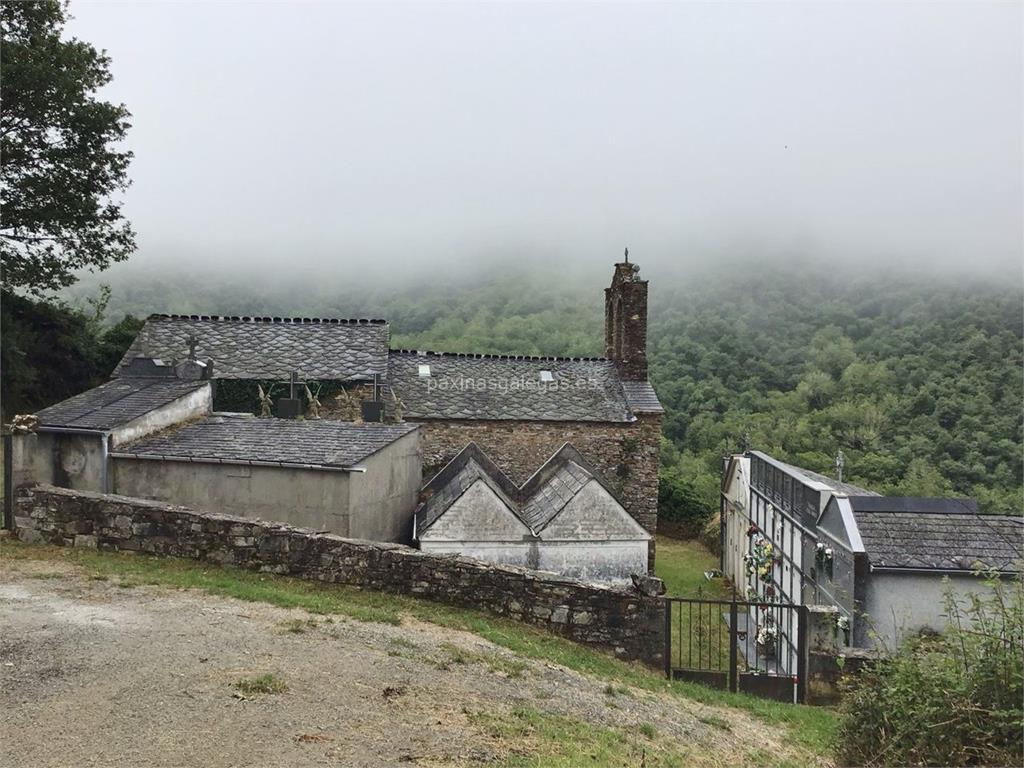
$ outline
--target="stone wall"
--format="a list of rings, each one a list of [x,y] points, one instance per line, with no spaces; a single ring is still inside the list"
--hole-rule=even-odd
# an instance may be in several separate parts
[[[193,510],[134,498],[73,491],[46,486],[26,486],[16,490],[14,513],[15,534],[23,541],[182,557],[255,570],[424,598],[483,611],[536,626],[584,644],[606,649],[623,659],[640,659],[657,667],[662,664],[665,602],[658,598],[643,596],[632,590],[607,588],[506,566],[496,566],[465,558],[430,555],[402,545],[353,540],[277,524]]]
[[[832,704],[838,701],[840,695],[839,682],[843,671],[840,661],[841,656],[838,641],[837,619],[840,613],[836,607],[823,605],[809,605],[808,609],[807,632],[807,671],[806,704]]]
[[[521,484],[566,442],[570,442],[592,464],[629,512],[649,533],[654,534],[657,528],[658,475],[660,452],[661,416],[645,415],[630,423],[507,421],[467,420],[416,420],[421,424],[424,476],[426,481],[470,442],[475,442],[516,484]],[[653,573],[655,552],[653,538],[649,550],[649,568]]]

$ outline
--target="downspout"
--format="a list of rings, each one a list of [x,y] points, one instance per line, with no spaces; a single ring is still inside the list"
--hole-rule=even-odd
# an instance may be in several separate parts
[[[101,448],[101,467],[100,492],[104,494],[110,493],[110,447],[111,435],[108,431],[100,436]]]

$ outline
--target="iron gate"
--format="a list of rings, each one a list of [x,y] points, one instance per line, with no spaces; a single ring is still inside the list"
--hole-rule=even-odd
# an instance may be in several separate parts
[[[665,636],[665,671],[669,679],[689,680],[737,692],[745,692],[781,701],[804,703],[806,681],[806,640],[807,606],[782,603],[750,602],[667,597]]]

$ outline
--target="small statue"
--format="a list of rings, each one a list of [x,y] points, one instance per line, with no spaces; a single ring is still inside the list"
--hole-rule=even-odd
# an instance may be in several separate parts
[[[357,423],[361,420],[361,412],[359,407],[352,397],[343,386],[334,397],[335,404],[342,414],[341,418],[344,420],[350,420]]]
[[[402,411],[404,407],[404,403],[397,395],[393,388],[391,391],[394,403],[394,418],[395,422],[400,423],[402,422]]]
[[[308,418],[318,420],[320,419],[320,410],[321,404],[318,397],[322,385],[318,385],[315,395],[309,388],[308,385],[304,383],[304,388],[308,404]]]
[[[273,389],[272,385],[268,387],[268,391],[264,392],[262,385],[258,384],[258,393],[260,404],[260,418],[270,418],[271,416],[272,401],[271,397]]]

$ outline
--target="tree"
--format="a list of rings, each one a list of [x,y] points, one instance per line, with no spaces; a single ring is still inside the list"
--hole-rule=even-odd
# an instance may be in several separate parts
[[[0,71],[2,75],[3,108],[0,117],[0,192],[3,202],[3,219],[0,228],[0,257],[3,267],[0,279],[4,287],[38,294],[72,284],[78,269],[103,270],[113,262],[124,261],[135,248],[134,233],[112,195],[128,187],[127,170],[132,154],[114,147],[128,132],[130,114],[125,106],[97,99],[97,90],[111,81],[108,56],[87,43],[75,39],[61,40],[68,5],[54,0],[32,2],[3,2],[0,6]]]

